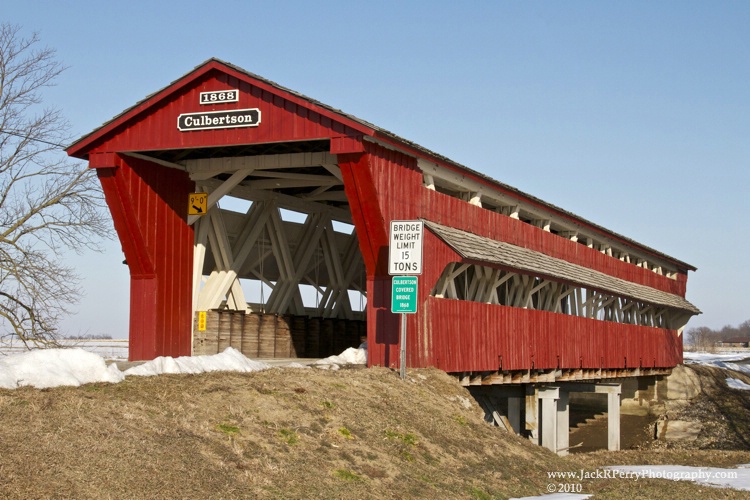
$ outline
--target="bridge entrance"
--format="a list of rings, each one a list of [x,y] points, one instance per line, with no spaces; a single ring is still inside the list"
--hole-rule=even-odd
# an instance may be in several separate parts
[[[192,307],[192,354],[215,354],[230,346],[253,358],[318,358],[340,353],[348,347],[358,347],[366,338],[366,285],[365,270],[336,155],[328,153],[328,141],[309,141],[301,144],[275,144],[271,146],[247,148],[205,148],[194,150],[129,153],[131,157],[186,172],[195,184],[195,196],[207,198],[203,205],[193,207],[186,223],[194,228]]]

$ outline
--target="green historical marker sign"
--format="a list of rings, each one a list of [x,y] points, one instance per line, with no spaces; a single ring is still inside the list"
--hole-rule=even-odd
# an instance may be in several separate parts
[[[417,292],[418,276],[393,276],[392,281],[392,313],[403,313],[412,314],[417,312]]]

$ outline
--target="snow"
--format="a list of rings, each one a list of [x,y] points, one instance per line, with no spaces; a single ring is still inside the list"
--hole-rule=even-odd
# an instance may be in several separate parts
[[[24,386],[32,386],[38,388],[47,388],[59,386],[79,386],[86,383],[103,382],[117,383],[124,380],[124,374],[114,365],[107,366],[103,358],[95,354],[79,348],[59,349],[35,350],[0,358],[0,388],[13,389]]]
[[[26,386],[45,388],[61,386],[79,386],[83,384],[100,382],[119,383],[127,376],[156,376],[162,374],[191,374],[220,371],[251,372],[270,369],[271,365],[250,359],[231,347],[221,353],[208,356],[160,357],[121,372],[115,363],[108,365],[100,355],[79,348],[41,349],[0,357],[0,388],[11,389]],[[336,369],[345,364],[366,363],[367,355],[365,349],[350,348],[337,356],[332,356],[314,363],[316,367]],[[298,363],[290,363],[291,367],[306,368]]]
[[[726,378],[726,382],[729,387],[734,389],[745,390],[750,390],[750,385],[738,379],[732,378]]]
[[[684,352],[684,364],[698,364],[710,366],[737,371],[746,374],[750,374],[750,365],[743,363],[735,363],[732,361],[741,361],[750,360],[750,357],[747,352],[737,352],[721,354],[715,354],[703,352]],[[737,389],[750,390],[750,386],[737,379],[727,378],[727,383],[729,387]]]
[[[733,469],[725,468],[666,465],[661,466],[649,465],[621,466],[610,466],[602,468],[630,475],[636,480],[639,478],[656,479],[675,481],[691,481],[706,486],[717,488],[731,488],[738,490],[750,491],[750,464],[742,464]],[[520,498],[515,500],[576,500],[588,498],[592,495],[580,494],[555,493],[544,495]],[[551,487],[557,486],[552,482]]]
[[[63,338],[59,340],[61,347],[68,348],[81,348],[99,355],[106,360],[127,360],[129,343],[128,339],[73,339]],[[27,346],[18,339],[11,336],[0,338],[0,357],[28,352]]]
[[[743,360],[750,357],[749,353],[733,352],[720,354],[716,353],[700,352],[684,352],[683,356],[686,364],[711,364],[716,362],[733,361]]]
[[[750,374],[750,365],[734,363],[731,361],[741,361],[750,358],[747,352],[743,353],[735,352],[736,353],[716,354],[701,352],[684,352],[684,360],[685,364],[698,364],[728,369]]]
[[[335,370],[339,368],[340,365],[355,364],[366,364],[367,360],[367,350],[362,348],[357,349],[353,348],[348,348],[339,355],[335,355],[324,359],[319,360],[313,363],[313,366],[325,369],[331,369]]]
[[[655,478],[675,481],[680,480],[694,481],[699,484],[714,487],[723,487],[741,490],[750,491],[750,466],[743,464],[734,469],[707,467],[697,467],[670,465],[658,466],[649,465],[637,466],[617,466],[605,467],[609,469],[624,472],[634,473],[644,478]]]
[[[124,376],[155,376],[161,374],[193,374],[207,372],[224,371],[247,372],[259,371],[271,368],[268,364],[258,361],[251,360],[234,348],[227,348],[224,352],[215,355],[205,356],[188,356],[175,358],[169,357],[160,357],[124,371]]]

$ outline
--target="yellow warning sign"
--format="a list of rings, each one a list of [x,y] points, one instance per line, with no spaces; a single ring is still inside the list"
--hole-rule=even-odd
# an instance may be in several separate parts
[[[189,197],[188,206],[188,215],[204,215],[207,211],[207,205],[208,193],[190,193]]]
[[[206,315],[207,317],[206,311],[199,311],[198,314],[198,331],[205,331],[206,329]]]

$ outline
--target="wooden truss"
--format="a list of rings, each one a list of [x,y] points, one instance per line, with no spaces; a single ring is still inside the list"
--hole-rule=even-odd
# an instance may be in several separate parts
[[[690,315],[678,310],[600,292],[594,289],[557,282],[540,277],[473,264],[461,263],[451,263],[445,269],[431,294],[439,297],[553,312],[606,321],[659,328],[672,329],[682,331]]]
[[[335,157],[326,153],[302,153],[296,154],[210,159],[187,162],[187,169],[201,191],[209,193],[207,214],[201,217],[193,216],[188,221],[196,226],[195,234],[193,306],[194,312],[221,309],[279,314],[289,314],[352,319],[362,314],[350,304],[349,291],[353,290],[366,295],[364,268],[356,233],[347,234],[335,230],[333,222],[351,223],[351,217],[343,191],[343,184]],[[252,202],[244,215],[221,209],[221,201],[226,195]],[[240,278],[261,282],[260,300],[250,304],[242,288]],[[305,307],[300,285],[310,285],[316,294],[316,307]],[[282,219],[281,208],[303,213],[304,222],[289,222]],[[206,264],[213,261],[213,269],[207,272]]]

